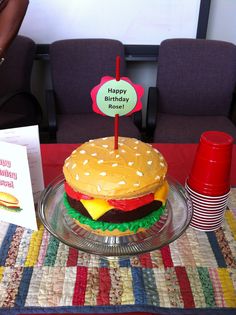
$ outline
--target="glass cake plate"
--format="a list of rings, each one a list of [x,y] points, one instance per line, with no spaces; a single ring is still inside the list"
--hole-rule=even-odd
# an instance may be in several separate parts
[[[64,243],[77,249],[92,254],[102,256],[105,258],[120,257],[129,257],[158,249],[177,239],[187,229],[192,217],[192,207],[184,188],[178,183],[172,179],[168,178],[168,182],[170,187],[165,211],[158,222],[157,222],[150,228],[144,232],[140,232],[129,236],[100,236],[86,230],[74,223],[73,219],[69,217],[63,203],[64,185],[64,178],[62,174],[54,180],[43,192],[38,203],[38,210],[39,216],[44,226],[51,234]]]

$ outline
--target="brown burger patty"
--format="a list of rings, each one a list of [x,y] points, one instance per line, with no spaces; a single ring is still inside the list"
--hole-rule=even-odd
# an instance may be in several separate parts
[[[97,221],[109,222],[114,223],[120,223],[133,221],[141,218],[144,217],[154,211],[159,209],[162,205],[162,201],[160,201],[155,200],[150,203],[143,206],[137,208],[131,211],[123,211],[115,208],[110,210],[100,217]],[[70,205],[73,208],[83,215],[91,219],[92,219],[90,215],[86,209],[80,201],[74,199],[67,195],[67,198]]]

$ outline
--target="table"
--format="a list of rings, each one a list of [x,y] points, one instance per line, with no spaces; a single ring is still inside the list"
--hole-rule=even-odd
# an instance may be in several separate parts
[[[115,313],[168,314],[226,314],[231,315],[236,314],[236,188],[233,187],[229,204],[230,209],[226,211],[224,225],[217,231],[207,233],[195,230],[190,227],[179,239],[159,250],[126,259],[104,260],[99,257],[78,251],[63,244],[53,237],[40,224],[39,231],[31,231],[18,226],[0,222],[0,314],[46,314]],[[168,174],[183,184],[190,171],[197,145],[193,144],[154,144],[160,150],[166,158],[169,166]],[[46,144],[41,146],[43,168],[46,185],[57,176],[61,174],[61,170],[64,160],[78,144]],[[231,176],[232,184],[236,186],[236,146],[234,146]]]

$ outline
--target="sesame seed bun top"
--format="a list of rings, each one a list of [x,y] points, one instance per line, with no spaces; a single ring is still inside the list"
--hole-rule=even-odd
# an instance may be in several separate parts
[[[95,198],[112,199],[128,199],[144,195],[156,191],[158,187],[162,185],[167,171],[167,163],[161,153],[150,145],[133,138],[119,137],[118,149],[114,151],[114,137],[108,137],[88,141],[76,149],[72,153],[65,161],[63,168],[65,179],[70,186],[75,190]]]
[[[17,202],[19,202],[17,198],[11,194],[6,192],[0,192],[0,201],[7,202],[7,203],[15,205],[19,203]]]

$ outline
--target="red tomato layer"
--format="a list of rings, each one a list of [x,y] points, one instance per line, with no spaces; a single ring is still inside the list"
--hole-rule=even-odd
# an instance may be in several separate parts
[[[131,211],[146,204],[151,203],[154,199],[154,195],[155,194],[151,193],[144,196],[130,199],[111,200],[107,200],[110,205],[114,206],[114,208],[125,211]]]
[[[130,199],[124,199],[116,200],[112,199],[107,201],[110,205],[117,209],[125,211],[131,211],[146,204],[151,203],[154,199],[154,195],[155,194],[151,193],[144,196]],[[84,199],[85,200],[90,200],[94,199],[94,198],[79,192],[75,192],[65,181],[65,190],[68,195],[72,198],[78,200]]]
[[[72,198],[76,200],[84,199],[85,200],[89,200],[94,199],[94,198],[85,194],[83,194],[79,192],[74,191],[72,187],[71,188],[67,182],[64,182],[64,187],[67,194]]]

